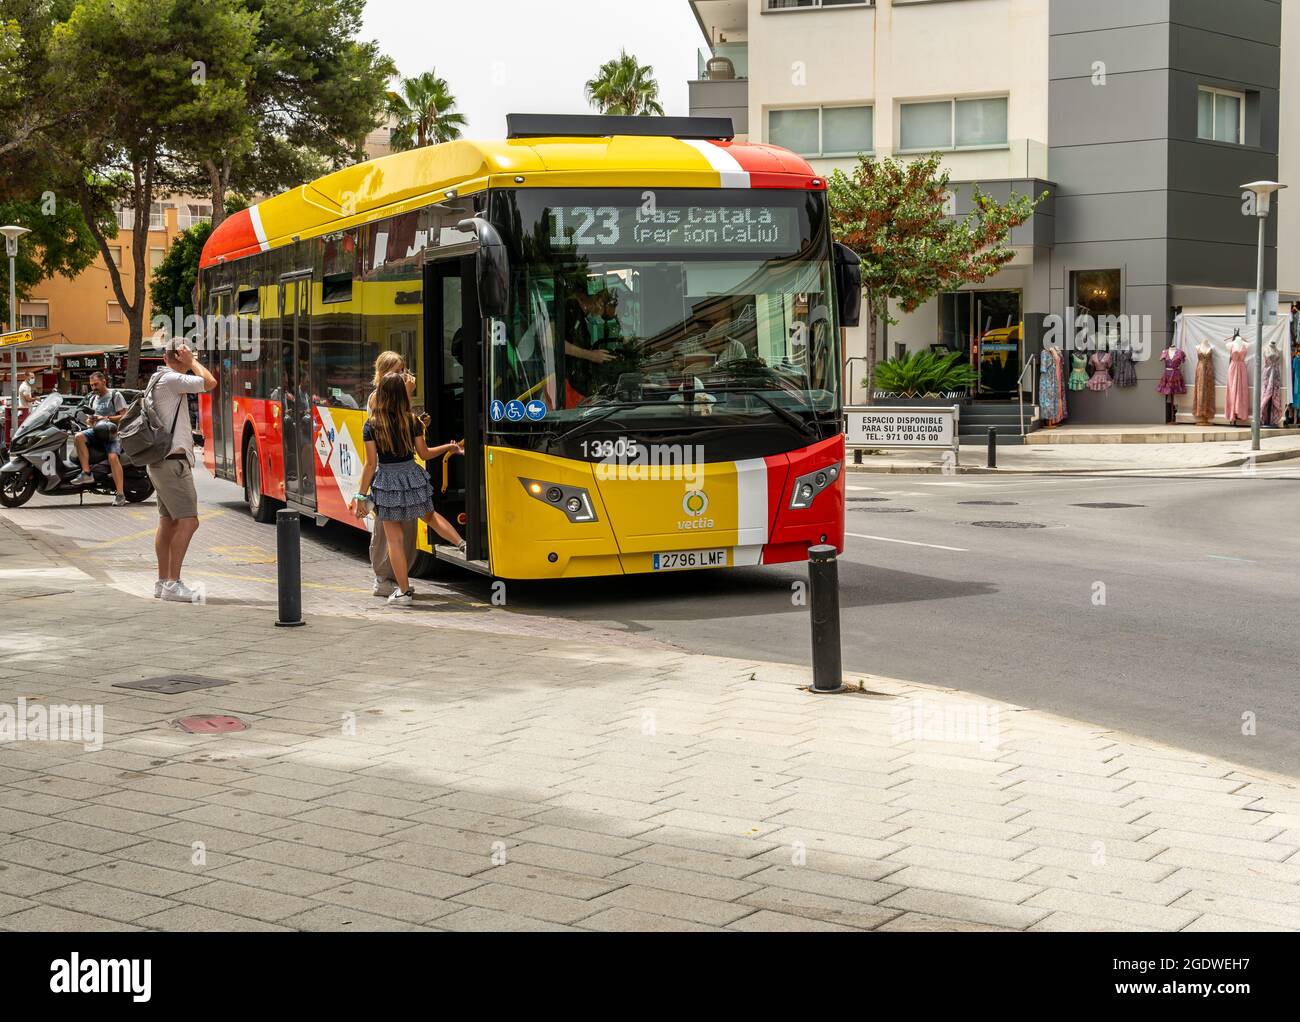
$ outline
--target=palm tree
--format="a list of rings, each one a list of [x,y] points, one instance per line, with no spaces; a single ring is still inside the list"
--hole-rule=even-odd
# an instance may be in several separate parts
[[[403,151],[459,139],[467,122],[465,115],[455,112],[456,102],[447,82],[432,70],[410,78],[401,79],[398,91],[388,92],[388,113],[396,122],[391,134],[391,146],[394,151]]]
[[[618,115],[662,116],[665,112],[659,101],[659,86],[654,77],[654,67],[640,65],[636,58],[623,50],[617,59],[609,61],[602,65],[596,77],[585,84],[585,92],[589,103],[603,114]]]

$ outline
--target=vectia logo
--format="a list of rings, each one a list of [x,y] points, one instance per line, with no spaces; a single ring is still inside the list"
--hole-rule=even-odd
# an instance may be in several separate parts
[[[701,517],[707,512],[709,505],[708,497],[703,491],[697,490],[687,491],[683,499],[682,505],[684,513],[693,518]]]

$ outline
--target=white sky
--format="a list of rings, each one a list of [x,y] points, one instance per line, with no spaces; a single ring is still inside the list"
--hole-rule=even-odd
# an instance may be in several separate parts
[[[400,74],[408,77],[433,68],[449,82],[460,112],[470,118],[466,138],[504,137],[506,113],[595,113],[585,102],[583,86],[606,60],[613,59],[623,47],[654,69],[667,115],[688,114],[687,81],[697,76],[697,52],[705,42],[687,0],[409,0],[368,0],[361,37],[375,40],[396,61]]]

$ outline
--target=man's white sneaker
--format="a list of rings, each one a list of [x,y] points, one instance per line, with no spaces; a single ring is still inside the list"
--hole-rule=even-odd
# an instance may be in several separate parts
[[[89,485],[94,483],[94,477],[88,472],[83,471],[71,480],[71,484],[77,486]]]
[[[126,506],[127,502],[124,494],[115,494],[113,501],[113,507],[121,507]]]
[[[396,585],[394,581],[387,579],[383,579],[375,577],[372,593],[374,597],[390,597],[396,590]]]
[[[196,603],[196,592],[188,587],[181,580],[164,584],[161,599],[165,602]]]
[[[395,590],[388,598],[387,603],[389,607],[405,608],[412,607],[415,593],[413,589],[406,592]]]

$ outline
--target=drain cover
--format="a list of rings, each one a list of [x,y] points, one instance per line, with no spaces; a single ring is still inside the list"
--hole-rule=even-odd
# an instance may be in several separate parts
[[[846,499],[851,502],[872,503],[887,503],[889,498],[875,497],[850,497]]]
[[[850,509],[856,512],[866,513],[895,514],[914,513],[914,509],[899,507],[860,507]]]
[[[1027,522],[1001,521],[978,521],[970,524],[976,527],[995,529],[1042,529],[1048,526],[1039,523]]]
[[[1018,502],[989,500],[973,500],[971,501],[960,501],[958,505],[969,506],[1018,506]]]
[[[188,733],[203,734],[218,734],[245,731],[249,726],[236,717],[221,715],[196,715],[177,719],[171,723]]]
[[[1138,504],[1111,502],[1098,502],[1094,503],[1082,503],[1071,506],[1090,509],[1120,509],[1143,508],[1148,506]]]
[[[130,682],[115,683],[113,687],[118,687],[170,695],[188,693],[196,690],[217,687],[232,684],[230,681],[189,675],[170,675]]]

